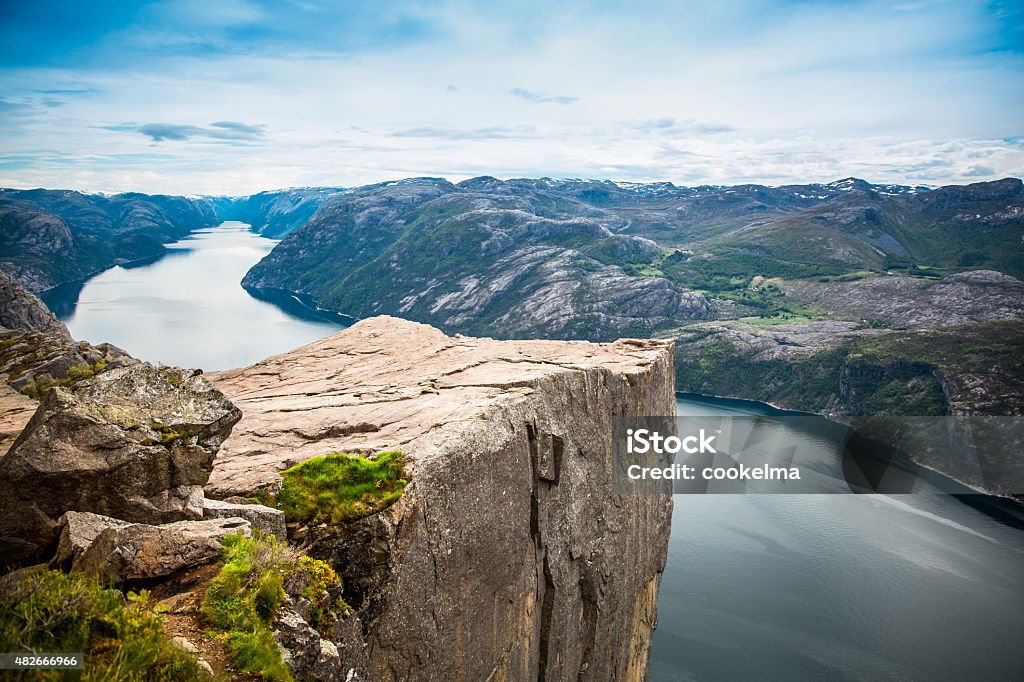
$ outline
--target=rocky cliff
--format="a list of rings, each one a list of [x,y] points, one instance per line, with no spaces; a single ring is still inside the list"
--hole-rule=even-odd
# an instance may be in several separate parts
[[[14,278],[0,270],[0,327],[10,330],[18,330],[42,332],[66,340],[71,340],[71,335],[67,329],[45,305],[40,299],[26,290]]]
[[[615,416],[674,414],[672,345],[658,341],[623,341],[599,345],[582,342],[518,342],[447,336],[429,326],[382,317],[365,320],[338,334],[248,368],[209,375],[210,379],[245,415],[222,446],[206,489],[208,498],[272,493],[280,486],[282,469],[313,457],[338,452],[403,451],[411,481],[400,500],[385,511],[347,528],[320,527],[291,530],[306,552],[333,563],[346,580],[346,599],[358,612],[348,623],[348,636],[364,643],[370,679],[644,680],[658,588],[666,553],[672,500],[669,494],[623,495],[611,491],[611,427]]]

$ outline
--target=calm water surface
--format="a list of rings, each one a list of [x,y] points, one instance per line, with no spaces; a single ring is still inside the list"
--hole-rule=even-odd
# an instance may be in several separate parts
[[[949,495],[888,495],[676,495],[667,567],[660,591],[650,679],[656,682],[672,680],[1024,680],[1024,531],[1004,524]],[[773,409],[756,403],[686,396],[679,401],[679,414],[773,414]],[[810,428],[792,433],[792,438],[813,442],[820,435]]]
[[[238,222],[226,222],[217,227],[201,230],[178,242],[167,245],[168,253],[151,263],[129,267],[113,267],[80,286],[67,286],[44,297],[76,338],[95,342],[109,342],[144,360],[214,370],[248,365],[277,353],[288,351],[340,330],[345,324],[327,319],[287,298],[280,301],[288,309],[253,297],[239,284],[246,272],[278,243],[250,232],[248,225]]]

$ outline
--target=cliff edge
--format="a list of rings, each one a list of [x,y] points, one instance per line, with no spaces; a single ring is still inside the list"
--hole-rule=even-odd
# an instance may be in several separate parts
[[[496,340],[447,336],[432,327],[388,317],[367,319],[333,336],[246,368],[207,376],[245,415],[221,447],[206,492],[210,498],[273,492],[280,486],[280,471],[312,457],[338,452],[403,451],[411,482],[400,500],[388,509],[348,527],[290,528],[291,536],[311,555],[330,561],[345,578],[346,596],[358,615],[335,640],[354,640],[370,679],[541,680],[645,680],[659,581],[666,556],[672,502],[668,486],[662,494],[614,494],[611,483],[612,419],[617,416],[675,414],[672,343],[652,340],[607,343]]]

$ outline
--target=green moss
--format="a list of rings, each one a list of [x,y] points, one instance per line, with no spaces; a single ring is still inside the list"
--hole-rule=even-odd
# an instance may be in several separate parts
[[[168,366],[160,366],[159,370],[161,374],[167,381],[171,385],[175,387],[180,387],[183,383],[185,378],[185,374],[183,370],[179,368]]]
[[[39,382],[32,380],[28,381],[19,391],[25,395],[36,400],[42,400],[48,390],[55,386],[70,387],[80,382],[91,378],[105,369],[106,363],[99,361],[93,364],[81,363],[70,368],[64,377],[47,379]]]
[[[40,570],[6,578],[0,592],[0,651],[26,653],[81,652],[85,654],[86,665],[82,671],[64,670],[7,672],[7,680],[81,680],[170,681],[199,679],[201,674],[195,657],[176,648],[162,629],[162,617],[143,608],[148,595],[129,593],[127,601],[119,591],[102,587],[95,579],[79,573],[67,575],[57,571]]]
[[[324,630],[340,615],[348,615],[350,610],[344,602],[332,600],[329,590],[341,587],[341,581],[331,567],[323,562],[298,553],[273,537],[256,534],[250,538],[237,533],[224,539],[224,564],[219,574],[212,582],[203,600],[202,611],[210,626],[225,640],[235,665],[243,672],[257,673],[267,680],[288,681],[292,679],[274,639],[270,624],[285,597],[282,585],[298,572],[306,572],[311,580],[303,595],[315,605],[312,626]]]
[[[396,451],[380,453],[373,460],[358,455],[334,454],[311,459],[282,472],[283,482],[276,504],[290,520],[311,524],[319,523],[338,524],[358,519],[383,510],[399,499],[407,483],[404,472],[402,453]]]
[[[150,428],[159,434],[159,440],[147,439],[142,443],[145,445],[151,445],[157,442],[164,445],[169,445],[178,440],[187,440],[191,437],[187,429],[176,430],[160,422],[152,421],[150,424]],[[131,426],[126,428],[132,428]]]

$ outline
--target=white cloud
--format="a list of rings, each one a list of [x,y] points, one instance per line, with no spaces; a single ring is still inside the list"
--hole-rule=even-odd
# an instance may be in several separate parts
[[[8,102],[29,102],[42,89],[88,93],[47,95],[62,106],[36,106],[0,123],[0,147],[17,163],[0,164],[0,185],[65,186],[94,190],[245,193],[293,184],[354,185],[414,175],[576,176],[703,183],[826,181],[855,174],[871,180],[937,184],[995,178],[1024,173],[1024,151],[1019,140],[1024,113],[1024,60],[1013,50],[988,50],[997,28],[981,4],[967,1],[894,12],[886,3],[802,5],[751,3],[666,4],[643,12],[624,7],[586,12],[572,3],[501,21],[492,13],[512,10],[451,3],[423,12],[444,39],[399,41],[389,50],[331,50],[321,39],[253,54],[229,50],[201,56],[147,54],[146,59],[76,69],[26,68],[0,71]],[[202,17],[204,25],[257,25],[264,11],[242,2]],[[210,122],[241,122],[245,129],[212,126]]]

